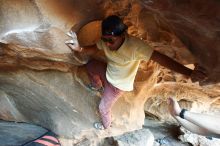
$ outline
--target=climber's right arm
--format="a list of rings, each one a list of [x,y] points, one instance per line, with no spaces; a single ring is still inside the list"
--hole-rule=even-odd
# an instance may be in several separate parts
[[[67,44],[67,45],[71,50],[71,51],[80,55],[92,56],[93,55],[97,53],[98,51],[98,47],[97,49],[96,45],[82,47],[78,46],[76,47],[75,45],[71,44]]]
[[[91,56],[97,53],[99,50],[96,45],[92,45],[92,46],[81,47],[80,53]]]

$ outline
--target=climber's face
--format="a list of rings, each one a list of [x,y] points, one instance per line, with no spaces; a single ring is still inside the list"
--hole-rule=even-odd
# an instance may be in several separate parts
[[[124,41],[124,37],[125,39],[124,35],[117,36],[109,35],[103,35],[101,38],[103,42],[104,42],[107,47],[109,47],[110,50],[114,51],[118,50],[123,43]]]

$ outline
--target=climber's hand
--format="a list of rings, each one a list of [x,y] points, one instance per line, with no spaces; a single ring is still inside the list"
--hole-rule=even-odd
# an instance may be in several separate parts
[[[195,67],[195,68],[192,73],[190,77],[191,77],[192,82],[198,82],[196,81],[202,82],[206,80],[207,80],[208,76],[207,78],[207,70],[204,68],[196,64]]]
[[[66,45],[73,51],[81,52],[82,50],[83,49],[79,46],[79,42],[78,42],[76,33],[72,31],[68,32],[67,34],[71,39],[65,42]]]

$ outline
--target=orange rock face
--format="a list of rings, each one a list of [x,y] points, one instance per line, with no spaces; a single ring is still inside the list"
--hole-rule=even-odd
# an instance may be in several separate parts
[[[0,2],[0,17],[1,17],[0,26],[0,99],[11,108],[0,107],[0,118],[5,120],[22,121],[29,122],[41,125],[52,130],[59,135],[69,138],[78,137],[79,139],[83,137],[91,138],[95,135],[107,136],[120,134],[124,132],[140,128],[144,122],[144,111],[162,120],[172,120],[167,109],[166,99],[170,96],[176,97],[180,102],[182,106],[189,108],[194,111],[203,112],[219,112],[220,104],[220,87],[219,83],[220,79],[220,2],[216,0],[192,0],[194,1],[184,0],[177,1],[169,0],[146,0],[134,1],[124,0],[116,1],[86,0],[82,1],[70,0],[62,1],[56,0],[46,1],[6,0]],[[192,83],[190,79],[181,75],[164,68],[153,62],[142,62],[138,71],[135,82],[135,87],[134,91],[124,94],[114,106],[112,110],[113,122],[113,128],[106,132],[100,133],[93,129],[92,123],[99,120],[97,112],[97,106],[99,102],[99,97],[83,88],[75,79],[75,72],[78,66],[86,62],[87,58],[82,58],[71,52],[69,48],[63,43],[69,38],[65,33],[71,29],[77,31],[83,26],[92,20],[99,20],[110,14],[116,14],[123,18],[125,23],[129,26],[128,33],[142,39],[156,50],[161,52],[185,65],[198,63],[208,71],[208,79],[202,83],[207,85],[201,86],[197,83]],[[88,35],[85,31],[84,38],[89,39],[94,35],[90,29]],[[103,57],[101,53],[96,57]]]

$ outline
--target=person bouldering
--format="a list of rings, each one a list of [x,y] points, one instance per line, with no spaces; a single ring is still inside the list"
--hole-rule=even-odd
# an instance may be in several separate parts
[[[103,50],[108,62],[104,62],[96,59],[90,59],[87,64],[85,64],[91,83],[93,89],[99,89],[102,87],[104,87],[100,104],[99,105],[99,111],[101,115],[102,122],[97,122],[94,124],[95,128],[100,129],[105,129],[110,127],[111,123],[111,109],[114,104],[123,93],[128,91],[132,91],[135,78],[140,62],[143,60],[147,61],[152,60],[158,62],[159,64],[179,73],[190,77],[194,80],[198,80],[202,79],[206,76],[198,70],[192,70],[179,63],[168,57],[154,50],[147,44],[142,40],[134,36],[130,36],[127,32],[127,25],[124,24],[121,18],[115,15],[111,15],[106,18],[102,21],[102,34],[101,38],[95,45],[83,47],[79,46],[78,41],[67,41],[66,44],[74,51],[83,55],[91,55],[95,54],[99,50]],[[72,31],[70,35],[76,40],[77,38],[76,34]]]

